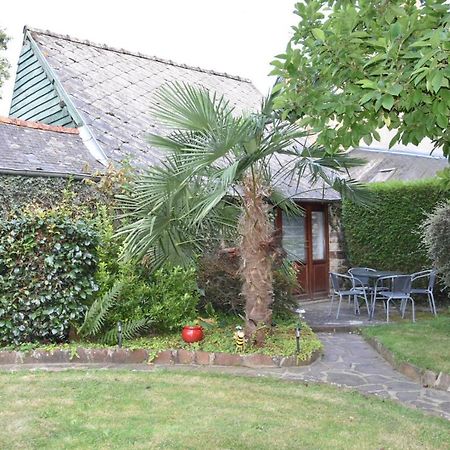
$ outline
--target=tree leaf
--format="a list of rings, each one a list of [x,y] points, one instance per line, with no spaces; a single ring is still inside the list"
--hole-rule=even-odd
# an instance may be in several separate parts
[[[403,87],[402,86],[398,84],[393,84],[395,85],[392,85],[387,88],[386,87],[386,92],[394,96],[398,96],[403,89]]]
[[[383,108],[388,109],[386,110],[391,110],[394,104],[394,100],[395,101],[393,96],[389,94],[387,94],[382,97],[382,104]]]
[[[436,121],[440,128],[441,127],[442,129],[446,129],[448,125],[448,117],[440,114],[436,116]]]
[[[444,78],[442,71],[436,71],[431,81],[431,86],[434,92],[437,93],[441,87],[443,82]]]
[[[368,92],[370,93],[366,93],[361,99],[359,103],[360,105],[364,105],[365,104],[374,97],[375,93],[376,92]]]
[[[325,40],[325,34],[323,30],[319,28],[315,28],[311,30],[312,33],[316,39],[321,41],[324,42]]]

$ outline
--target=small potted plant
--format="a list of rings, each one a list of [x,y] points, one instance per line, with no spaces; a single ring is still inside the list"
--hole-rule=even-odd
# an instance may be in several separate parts
[[[201,341],[204,337],[204,333],[203,328],[199,323],[198,320],[194,320],[196,321],[191,322],[183,327],[182,334],[182,339],[187,343],[193,343]]]

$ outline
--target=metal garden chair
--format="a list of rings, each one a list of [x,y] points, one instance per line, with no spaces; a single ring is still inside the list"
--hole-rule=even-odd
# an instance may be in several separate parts
[[[365,267],[356,267],[348,269],[348,273],[353,277],[354,276],[354,272],[358,272],[358,276],[357,277],[363,285],[367,287],[368,288],[370,288],[370,285],[369,280],[370,282],[369,276],[364,274],[364,272],[370,273],[371,272],[376,272],[376,270],[371,268]]]
[[[373,295],[373,287],[370,286],[370,278],[367,274],[371,272],[376,272],[376,270],[371,268],[365,267],[353,267],[355,268],[350,268],[348,271],[349,275],[353,278],[357,278],[362,285],[363,285],[369,296]],[[359,275],[355,276],[355,274],[356,273]]]
[[[371,319],[373,319],[375,315],[376,300],[383,300],[386,304],[386,321],[389,322],[390,301],[395,300],[401,300],[400,311],[403,319],[404,316],[408,299],[411,303],[412,309],[412,319],[415,323],[415,312],[414,301],[411,295],[411,291],[412,279],[411,275],[394,275],[390,276],[382,277],[377,280],[372,298]]]
[[[423,280],[428,278],[427,286],[422,288],[419,287],[412,287],[411,291],[411,295],[427,295],[428,300],[431,312],[437,317],[437,314],[433,292],[436,279],[436,270],[431,269],[411,274],[413,286],[415,281],[417,285],[417,280]]]
[[[347,275],[330,272],[330,276],[332,289],[332,294],[329,314],[331,315],[335,297],[339,296],[339,301],[337,310],[336,319],[339,317],[340,308],[343,297],[349,296],[349,302],[353,297],[355,312],[355,314],[360,314],[360,307],[358,298],[364,298],[369,317],[370,315],[370,308],[365,287],[363,283],[358,279]]]

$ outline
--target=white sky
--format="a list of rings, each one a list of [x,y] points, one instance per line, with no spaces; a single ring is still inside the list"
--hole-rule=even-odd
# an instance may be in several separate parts
[[[7,115],[14,81],[16,64],[22,42],[22,31],[25,24],[34,27],[131,50],[205,68],[221,71],[251,79],[258,89],[265,94],[273,83],[272,77],[268,77],[270,62],[276,54],[283,52],[291,34],[291,25],[295,24],[297,16],[293,14],[295,0],[121,0],[78,0],[74,2],[64,2],[53,0],[8,0],[1,1],[0,16],[0,28],[4,28],[11,39],[7,55],[11,68],[9,81],[3,85],[0,95],[0,115]]]
[[[0,28],[6,29],[7,35],[12,38],[6,55],[11,65],[10,78],[1,88],[0,115],[7,116],[14,82],[16,65],[21,46],[24,25],[44,29],[125,49],[135,51],[205,68],[221,71],[251,79],[257,88],[265,95],[275,80],[267,75],[271,71],[270,63],[276,55],[283,52],[292,32],[291,26],[297,23],[298,16],[293,13],[295,0],[79,0],[70,3],[53,0],[2,0],[0,10]],[[382,132],[382,141],[371,146],[386,148],[393,133]],[[421,144],[419,151],[429,153],[432,147],[429,141]],[[418,151],[416,147],[399,145],[394,148]]]

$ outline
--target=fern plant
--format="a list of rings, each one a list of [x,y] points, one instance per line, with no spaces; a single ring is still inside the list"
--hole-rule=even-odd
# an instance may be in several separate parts
[[[122,333],[123,339],[127,340],[135,338],[141,335],[145,331],[149,328],[150,324],[150,320],[146,318],[128,321],[122,324]],[[104,344],[110,345],[114,344],[117,340],[117,329],[118,328],[114,327],[102,335],[100,339]]]
[[[97,298],[93,303],[87,312],[83,323],[77,332],[83,337],[96,336],[100,332],[108,313],[119,298],[123,288],[123,281],[116,281],[111,289],[106,292],[103,296]]]
[[[111,289],[106,292],[103,296],[97,298],[86,313],[85,319],[78,331],[81,337],[95,337],[106,344],[113,344],[117,338],[117,329],[114,327],[105,332],[104,327],[105,323],[108,319],[108,315],[120,299],[125,285],[124,280],[117,280],[113,285]],[[150,323],[150,319],[144,318],[143,319],[131,320],[124,323],[122,329],[122,334],[124,339],[131,339],[138,336],[147,329]]]

